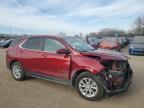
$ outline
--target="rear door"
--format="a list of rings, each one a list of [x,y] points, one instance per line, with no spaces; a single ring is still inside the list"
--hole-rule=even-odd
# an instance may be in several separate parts
[[[42,53],[42,46],[43,42],[42,38],[38,37],[34,37],[36,38],[30,38],[23,44],[22,45],[18,52],[20,58],[19,58],[21,61],[26,71],[30,72],[34,72],[39,73],[42,71],[42,65],[41,67],[42,61],[42,56],[43,58]]]

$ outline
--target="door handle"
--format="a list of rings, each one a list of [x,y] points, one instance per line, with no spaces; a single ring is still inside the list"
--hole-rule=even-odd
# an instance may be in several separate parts
[[[43,57],[47,57],[47,54],[42,54]]]

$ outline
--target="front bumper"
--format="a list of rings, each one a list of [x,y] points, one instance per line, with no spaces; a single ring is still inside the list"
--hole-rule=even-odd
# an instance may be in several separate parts
[[[131,82],[132,76],[127,82],[126,81],[123,87],[124,88],[113,90],[114,91],[110,90],[106,90],[107,94],[114,94],[121,93],[127,90],[131,84],[132,80]]]
[[[114,94],[118,94],[123,92],[127,90],[131,84],[132,83],[132,79],[133,73],[131,70],[131,74],[128,76],[123,85],[121,88],[112,90],[108,89],[109,88],[108,85],[107,81],[100,75],[97,76],[97,79],[98,81],[104,89],[107,95]]]

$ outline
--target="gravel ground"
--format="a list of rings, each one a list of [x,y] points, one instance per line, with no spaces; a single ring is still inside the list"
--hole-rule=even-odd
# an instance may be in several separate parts
[[[80,97],[76,91],[76,90],[68,86],[48,81],[38,79],[30,78],[24,81],[16,81],[12,78],[10,73],[8,69],[6,68],[5,59],[5,50],[1,49],[0,50],[0,108],[115,108],[144,108],[144,60],[144,56],[130,56],[130,61],[129,59],[132,68],[134,72],[134,76],[132,84],[128,90],[127,92],[117,95],[109,97],[107,97],[100,101],[93,101],[95,102],[88,101]]]

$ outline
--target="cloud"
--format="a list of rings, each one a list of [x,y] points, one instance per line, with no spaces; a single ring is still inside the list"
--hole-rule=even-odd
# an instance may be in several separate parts
[[[89,0],[85,1],[81,0],[44,0],[43,1],[37,0],[7,0],[3,1],[0,0],[1,4],[0,5],[0,26],[5,26],[8,30],[9,26],[18,30],[21,28],[25,31],[23,32],[34,34],[40,32],[38,33],[56,34],[59,32],[65,32],[68,34],[74,34],[82,32],[82,33],[86,33],[100,30],[101,28],[112,27],[123,28],[127,29],[130,27],[130,23],[139,15],[143,15],[144,11],[143,4],[144,6],[144,1],[142,0],[113,0],[109,1],[105,0]]]
[[[124,17],[127,16],[138,13],[140,13],[144,12],[143,8],[144,9],[143,5],[144,7],[144,2],[140,0],[121,0],[119,1],[113,2],[112,4],[105,6],[99,7],[95,7],[85,6],[81,8],[82,7],[79,7],[74,11],[71,13],[69,14],[73,16],[73,15],[86,17],[93,16],[107,17],[118,16],[118,15],[121,16],[123,15]]]

